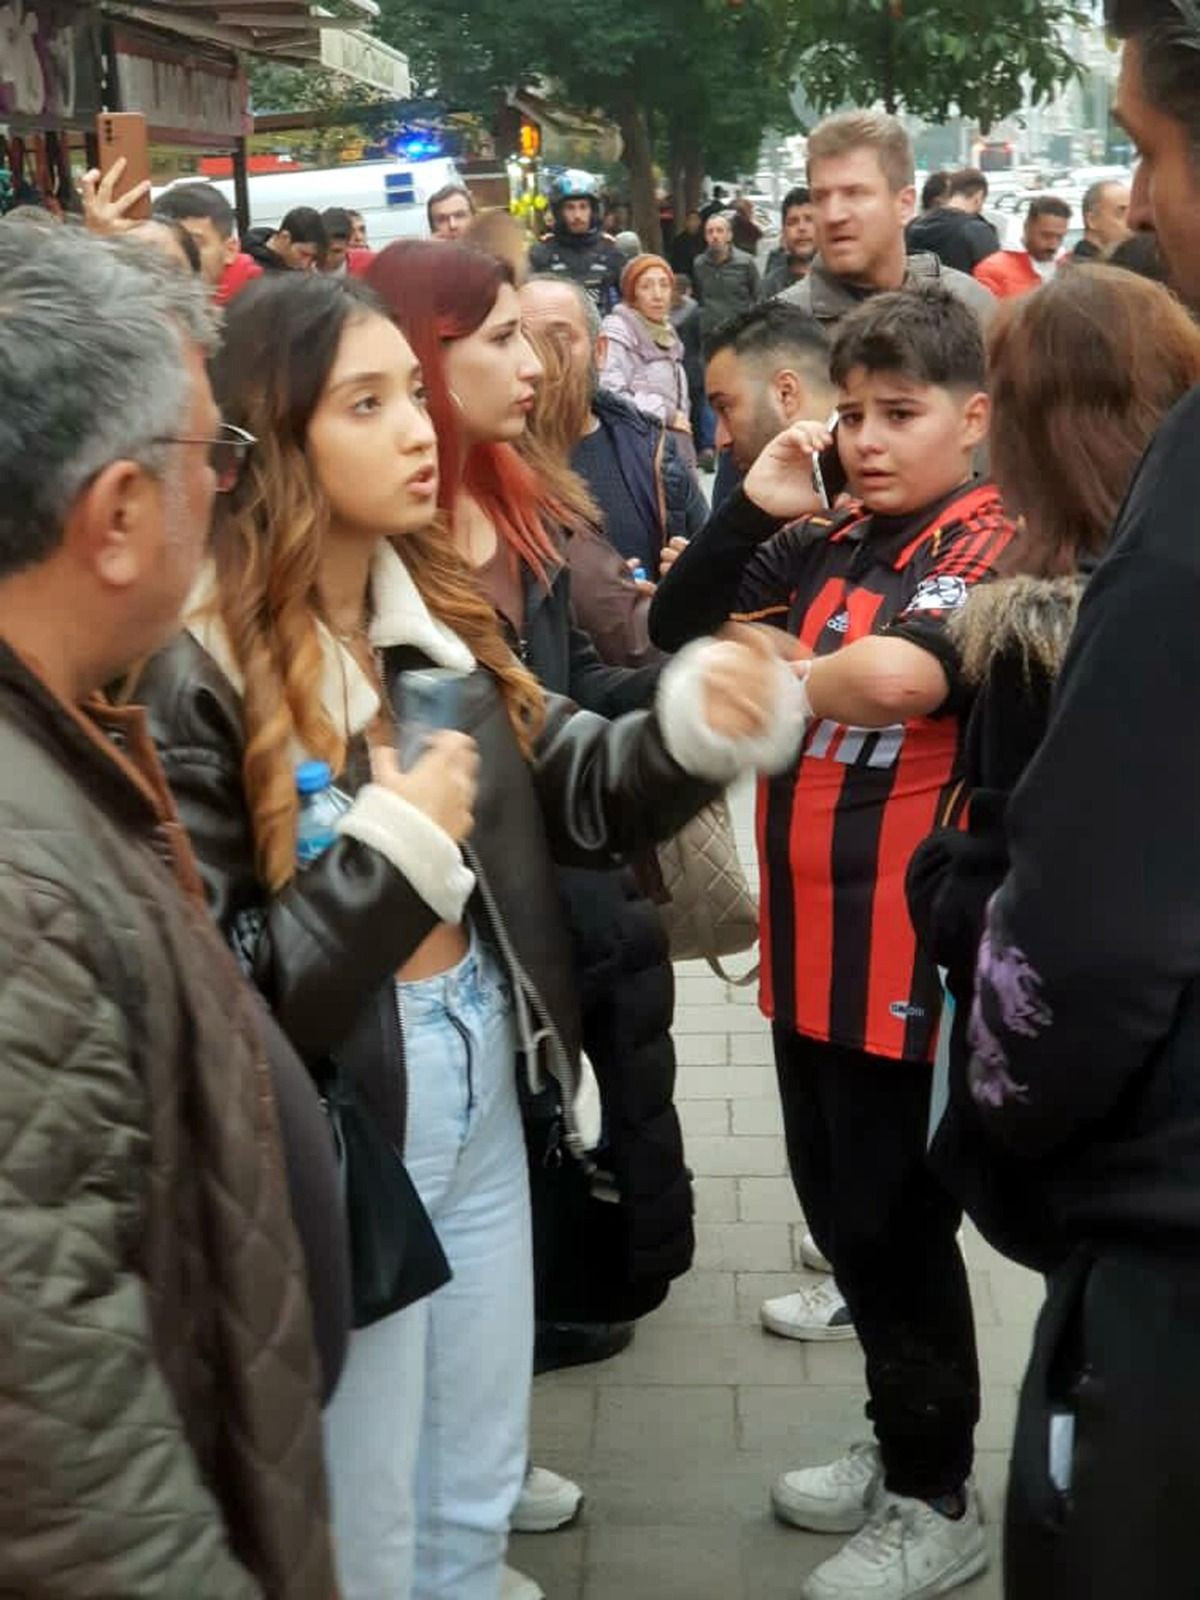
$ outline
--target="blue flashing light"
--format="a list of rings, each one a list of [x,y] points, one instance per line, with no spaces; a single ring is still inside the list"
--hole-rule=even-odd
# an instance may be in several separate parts
[[[414,161],[437,158],[444,154],[444,143],[435,133],[402,134],[396,138],[392,147],[396,154],[406,159]]]

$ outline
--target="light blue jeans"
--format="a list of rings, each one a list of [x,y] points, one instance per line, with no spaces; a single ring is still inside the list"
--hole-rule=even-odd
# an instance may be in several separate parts
[[[343,1600],[496,1600],[511,1514],[523,1482],[527,1454],[533,1325],[532,1243],[526,1158],[516,1086],[516,1035],[510,986],[491,950],[473,935],[470,953],[457,967],[432,979],[397,986],[410,1090],[405,1162],[450,1261],[452,1281],[427,1299],[352,1335],[346,1367],[324,1419],[338,1572]]]

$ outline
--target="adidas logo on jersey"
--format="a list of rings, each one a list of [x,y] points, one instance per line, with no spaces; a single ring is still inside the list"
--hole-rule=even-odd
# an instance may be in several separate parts
[[[850,621],[848,612],[844,610],[829,619],[825,626],[835,632],[844,634],[848,632]]]

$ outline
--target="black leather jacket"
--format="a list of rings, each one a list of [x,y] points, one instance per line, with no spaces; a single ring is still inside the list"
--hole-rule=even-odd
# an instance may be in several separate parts
[[[235,942],[249,928],[246,955],[254,978],[301,1057],[317,1072],[332,1057],[355,1082],[398,1147],[403,1148],[406,1109],[402,1037],[392,978],[437,924],[437,914],[382,853],[344,836],[277,895],[268,896],[258,876],[242,780],[244,734],[240,696],[212,657],[186,633],[150,661],[138,684],[174,795],[200,864],[211,907],[226,936]],[[559,1081],[570,1134],[571,1102],[578,1079],[580,1025],[570,942],[564,924],[553,864],[601,866],[670,836],[714,796],[714,787],[685,773],[668,754],[654,713],[634,714],[613,724],[549,696],[546,726],[530,763],[522,757],[493,677],[478,668],[465,685],[461,726],[480,746],[480,786],[468,859],[478,883],[468,911],[493,940],[512,977],[524,1050]],[[403,671],[430,664],[420,650],[400,645],[382,653],[388,698],[403,716]],[[369,778],[365,742],[354,740],[339,785],[352,794]]]

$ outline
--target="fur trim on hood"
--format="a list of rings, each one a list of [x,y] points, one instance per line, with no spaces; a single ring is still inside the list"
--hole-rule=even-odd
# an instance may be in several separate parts
[[[1059,674],[1075,622],[1086,580],[1079,575],[1049,579],[1018,575],[973,587],[964,606],[950,619],[950,633],[960,652],[962,676],[971,684],[982,683],[993,660],[1004,654],[1021,655],[1027,670],[1037,667],[1054,679]]]

